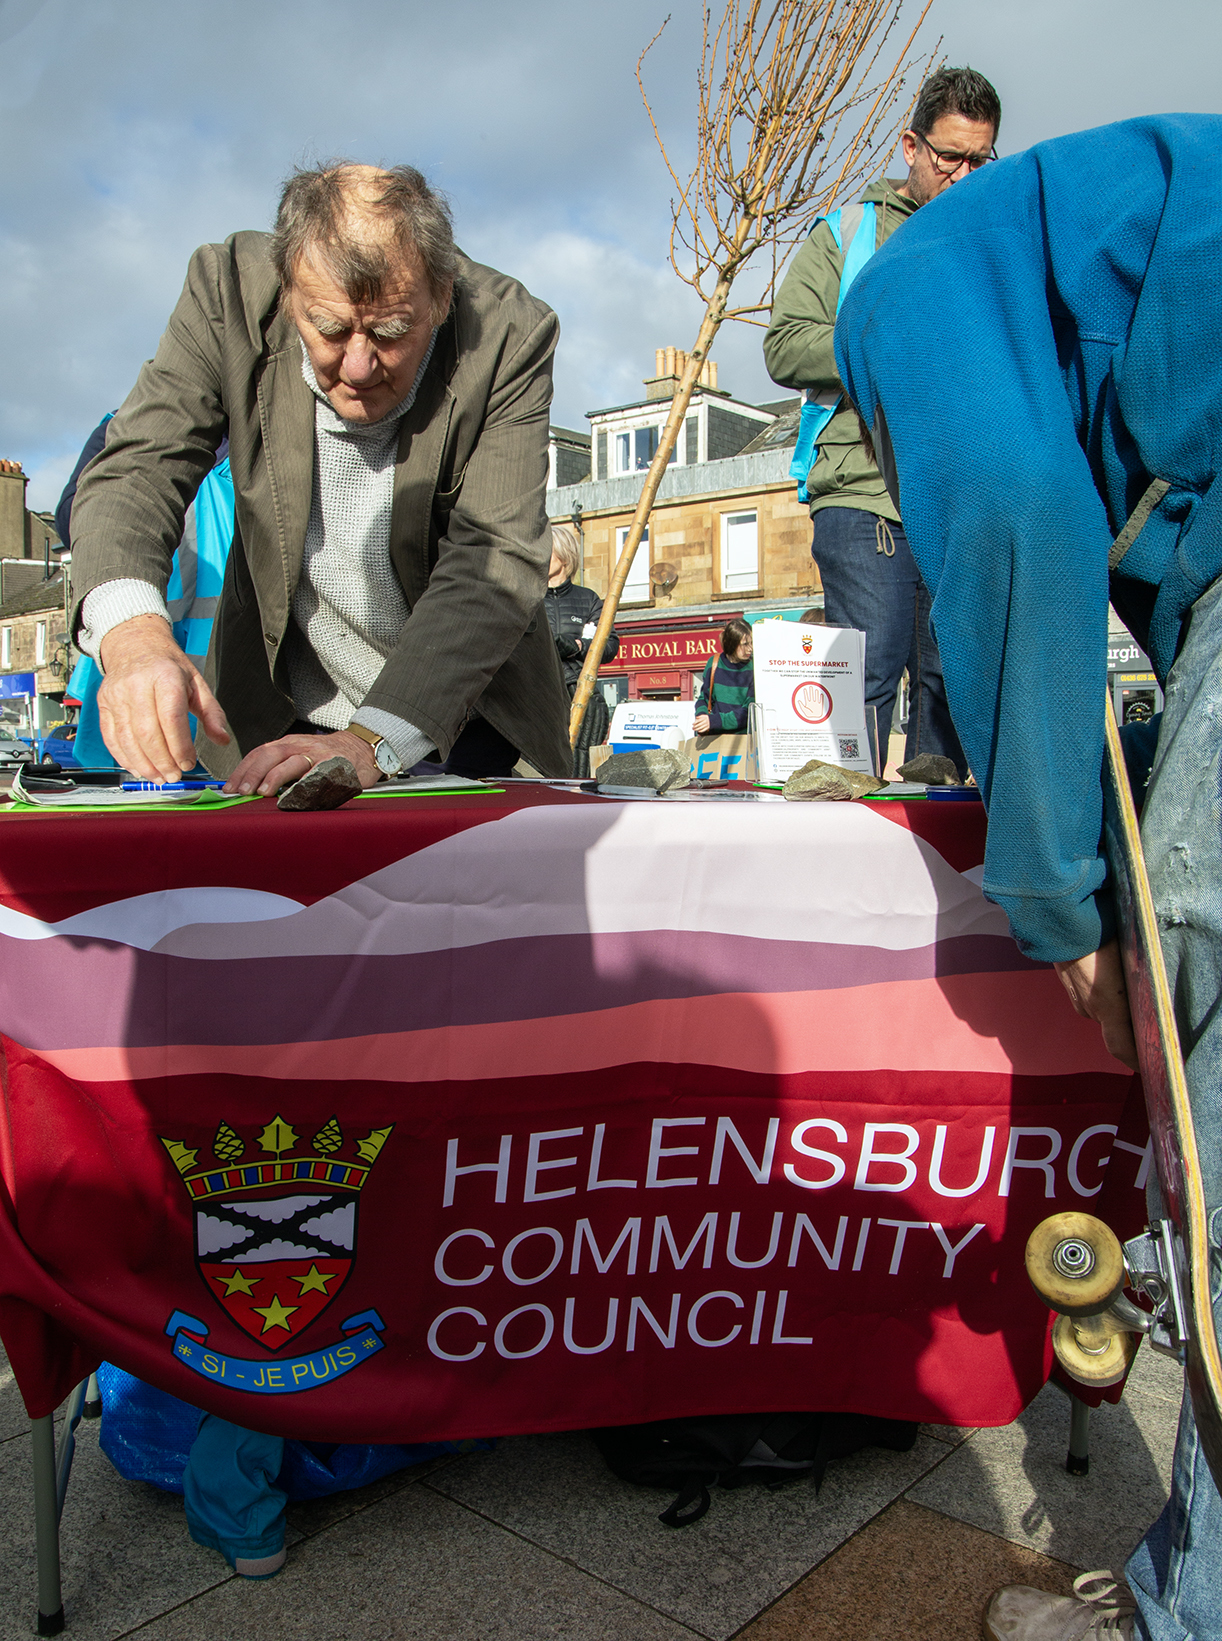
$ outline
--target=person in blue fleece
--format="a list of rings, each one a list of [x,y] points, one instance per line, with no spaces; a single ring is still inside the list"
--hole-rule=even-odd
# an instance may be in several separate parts
[[[1077,1010],[1099,1021],[1111,1052],[1136,1065],[1100,840],[1108,598],[1149,653],[1167,693],[1141,822],[1187,1067],[1214,1241],[1222,1246],[1222,485],[1212,482],[1222,463],[1222,117],[1167,114],[1052,140],[992,166],[924,207],[863,269],[845,303],[834,336],[839,373],[872,438],[927,586],[952,714],[989,810],[984,892],[1006,910],[1018,945],[1033,959],[1054,962]],[[994,1598],[985,1627],[997,1641],[1076,1641],[1101,1635],[1215,1641],[1222,1636],[1222,1507],[1186,1400],[1180,1423],[1170,1502],[1125,1569],[1134,1595],[1090,1574],[1074,1600],[1012,1586]]]

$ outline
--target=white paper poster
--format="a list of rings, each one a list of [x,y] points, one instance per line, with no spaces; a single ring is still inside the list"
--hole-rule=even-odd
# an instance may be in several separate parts
[[[618,703],[612,716],[609,737],[612,744],[644,747],[679,746],[694,735],[695,702],[690,701],[631,701]]]
[[[864,633],[855,630],[764,620],[753,626],[756,721],[761,782],[781,781],[813,759],[873,774],[864,702]]]

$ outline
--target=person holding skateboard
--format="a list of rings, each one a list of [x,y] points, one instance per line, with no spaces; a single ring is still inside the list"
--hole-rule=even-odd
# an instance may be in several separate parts
[[[1222,118],[1168,114],[1059,138],[986,168],[970,188],[950,190],[917,214],[860,272],[835,329],[838,372],[862,418],[928,588],[951,712],[990,812],[983,890],[1005,910],[1022,951],[1055,965],[1077,1011],[1097,1020],[1113,1055],[1138,1065],[1101,840],[1108,599],[1150,654],[1167,695],[1142,814],[1142,834],[1187,1076],[1215,1268],[1222,1253],[1222,564],[1222,294],[1217,272],[1222,216],[1217,174]],[[1013,1587],[995,1596],[985,1621],[993,1641],[1070,1641],[1128,1635],[1155,1641],[1222,1638],[1222,1505],[1187,1398],[1177,1441],[1170,1502],[1125,1568],[1135,1601],[1109,1579],[1079,1580],[1078,1599]],[[1211,1438],[1219,1410],[1198,1400]]]

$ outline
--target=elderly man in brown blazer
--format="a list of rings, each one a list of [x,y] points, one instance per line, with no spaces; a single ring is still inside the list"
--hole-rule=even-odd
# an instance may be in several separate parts
[[[453,771],[506,775],[520,754],[546,775],[568,774],[567,696],[541,605],[551,548],[543,502],[556,316],[515,281],[466,259],[454,248],[447,209],[416,170],[344,164],[296,174],[284,188],[274,235],[246,232],[196,252],[158,352],[109,426],[105,447],[82,476],[73,508],[75,632],[106,673],[98,701],[104,738],[117,761],[145,780],[176,780],[195,763],[187,713],[197,715],[202,755],[235,791],[271,794],[337,752],[352,761],[366,787],[437,751]],[[235,535],[204,677],[173,642],[164,595],[185,512],[226,433],[236,501]]]

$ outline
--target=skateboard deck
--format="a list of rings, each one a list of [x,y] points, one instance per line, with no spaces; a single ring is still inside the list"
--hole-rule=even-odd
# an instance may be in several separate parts
[[[1198,1432],[1216,1484],[1222,1492],[1222,1360],[1210,1296],[1208,1214],[1183,1060],[1138,824],[1111,699],[1106,709],[1105,838],[1127,988],[1153,1146],[1153,1156],[1167,1220],[1151,1229],[1160,1237],[1172,1345],[1182,1357]],[[1152,1297],[1158,1298],[1158,1288],[1146,1285]]]

